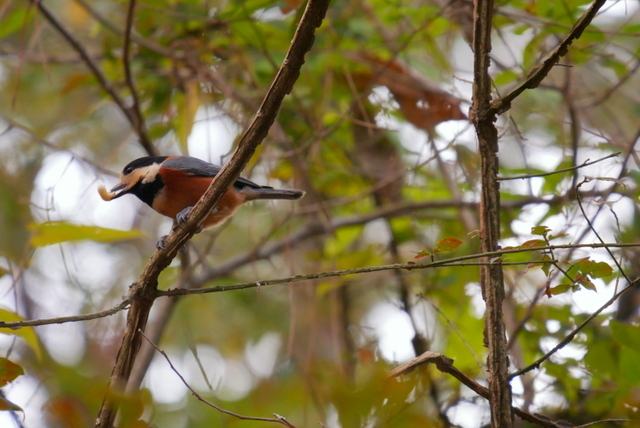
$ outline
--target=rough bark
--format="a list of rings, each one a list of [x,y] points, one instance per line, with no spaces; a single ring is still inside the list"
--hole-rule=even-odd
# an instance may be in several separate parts
[[[494,123],[496,119],[495,113],[490,111],[491,103],[491,80],[489,75],[492,19],[494,6],[492,0],[475,0],[474,5],[474,71],[473,102],[470,113],[470,118],[476,129],[481,160],[481,194],[480,213],[481,253],[499,250],[500,228],[500,200],[498,176],[498,134]],[[511,404],[511,391],[508,374],[508,361],[507,346],[502,306],[505,296],[502,266],[498,263],[481,266],[480,278],[483,296],[486,303],[485,324],[485,344],[488,348],[489,387],[491,412],[491,426],[495,428],[507,428],[513,426],[513,416]]]

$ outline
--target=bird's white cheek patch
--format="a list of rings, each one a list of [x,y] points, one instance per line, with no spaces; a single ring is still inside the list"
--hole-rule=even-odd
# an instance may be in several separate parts
[[[145,168],[144,175],[144,177],[142,181],[143,184],[147,184],[152,182],[155,181],[157,174],[159,173],[160,165],[156,163],[154,163],[154,164],[150,166]]]

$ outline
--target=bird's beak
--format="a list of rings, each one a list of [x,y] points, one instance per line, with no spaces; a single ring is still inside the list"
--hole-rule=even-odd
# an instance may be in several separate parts
[[[128,189],[127,190],[127,185],[122,183],[119,183],[113,187],[110,191],[111,193],[115,193],[119,191],[113,198],[114,199],[118,198],[121,196],[126,194]]]
[[[111,198],[114,199],[118,198],[120,197],[127,193],[128,189],[127,190],[127,185],[122,183],[119,183],[109,191],[113,194],[119,191],[120,192],[116,194]]]

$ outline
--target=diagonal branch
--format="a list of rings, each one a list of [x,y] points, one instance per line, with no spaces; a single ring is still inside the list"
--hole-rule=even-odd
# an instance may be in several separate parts
[[[453,365],[453,360],[443,355],[428,351],[421,355],[399,366],[387,373],[386,377],[391,378],[403,375],[409,373],[422,364],[435,364],[438,370],[442,372],[450,375],[475,392],[486,399],[490,401],[490,394],[488,389],[466,375]],[[513,413],[523,420],[530,422],[543,427],[558,428],[566,427],[566,425],[560,422],[556,423],[541,415],[537,414],[533,414],[516,407],[511,407]]]
[[[539,368],[541,364],[551,357],[551,356],[571,342],[580,331],[602,312],[602,311],[610,306],[624,294],[631,289],[635,287],[640,283],[640,279],[636,279],[617,293],[571,332],[552,349],[543,356],[528,366],[521,369],[509,375],[510,379],[524,374],[532,370]]]
[[[591,6],[574,25],[568,35],[540,66],[538,66],[531,71],[525,82],[492,104],[490,111],[493,115],[498,115],[503,113],[510,109],[512,101],[520,95],[527,89],[536,89],[559,60],[562,57],[568,53],[568,49],[574,40],[578,39],[589,25],[599,10],[606,2],[606,0],[596,0]]]
[[[92,56],[86,50],[77,38],[67,30],[60,20],[43,4],[42,0],[32,0],[41,13],[45,18],[54,28],[73,48],[80,56],[84,62],[94,75],[105,92],[107,92],[112,99],[119,108],[131,125],[138,133],[141,144],[149,155],[155,155],[155,150],[147,134],[136,127],[136,121],[135,116],[131,109],[102,71]]]
[[[180,379],[183,384],[187,387],[194,397],[200,401],[222,413],[235,417],[242,420],[247,420],[278,423],[286,426],[290,428],[296,428],[288,422],[282,416],[275,418],[253,417],[243,415],[224,409],[209,401],[203,398],[196,390],[191,387],[180,373],[174,366],[166,353],[161,349],[141,331],[139,331],[143,338],[158,352],[165,358],[171,369]]]
[[[304,56],[312,47],[316,28],[320,26],[327,10],[329,0],[310,0],[307,4],[283,63],[276,76],[252,122],[239,141],[237,150],[213,181],[205,193],[192,210],[187,221],[179,228],[174,229],[165,242],[166,250],[157,250],[151,257],[140,276],[139,280],[132,288],[132,305],[128,314],[126,328],[109,383],[109,390],[122,391],[130,375],[133,364],[141,343],[140,330],[144,330],[156,293],[159,274],[169,265],[179,250],[192,236],[226,190],[238,177],[258,146],[267,135],[269,129],[277,116],[282,100],[290,92],[304,62]],[[118,406],[112,393],[105,396],[96,421],[96,427],[105,428],[112,426]]]
[[[137,134],[140,136],[140,143],[149,153],[148,145],[153,150],[148,135],[144,119],[141,112],[140,104],[138,95],[133,78],[131,67],[131,57],[130,53],[131,47],[131,39],[136,1],[130,0],[127,13],[123,43],[123,65],[125,77],[125,81],[131,96],[131,105],[129,109],[130,114],[133,121],[132,125]]]

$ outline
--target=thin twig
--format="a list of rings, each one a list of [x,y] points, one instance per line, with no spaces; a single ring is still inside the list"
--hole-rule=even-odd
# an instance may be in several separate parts
[[[586,160],[585,162],[579,165],[563,169],[553,171],[545,173],[525,175],[514,176],[508,177],[498,177],[497,179],[500,181],[514,180],[521,179],[527,179],[537,177],[542,177],[576,170],[586,166],[592,165],[605,160],[611,158],[619,156],[622,152],[617,152],[593,161]]]
[[[261,287],[286,283],[291,283],[320,278],[337,277],[354,274],[371,273],[399,269],[409,270],[463,266],[487,264],[485,262],[471,263],[460,263],[467,260],[482,258],[500,257],[505,255],[518,253],[548,251],[554,249],[597,248],[609,247],[618,248],[625,248],[640,247],[640,243],[607,243],[603,244],[570,244],[539,247],[507,249],[488,253],[481,253],[461,256],[425,264],[411,262],[402,264],[395,264],[374,266],[317,273],[256,282],[254,281],[224,286],[193,288],[176,288],[164,291],[159,289],[153,293],[152,298],[164,296],[181,296],[212,293]],[[0,328],[14,328],[37,326],[89,320],[112,315],[126,308],[132,300],[131,296],[118,305],[110,309],[96,313],[56,318],[9,322],[0,322]],[[556,260],[537,260],[525,262],[502,262],[501,265],[523,265],[547,263],[556,264]],[[206,283],[210,280],[198,279],[197,283]]]
[[[508,110],[511,106],[511,102],[515,99],[527,89],[532,89],[537,88],[551,70],[557,63],[559,59],[568,53],[568,49],[574,40],[579,38],[583,32],[589,25],[599,10],[606,2],[606,0],[596,0],[574,25],[568,35],[552,53],[545,59],[541,65],[533,69],[526,80],[520,85],[504,96],[492,104],[490,111],[494,114],[501,114]]]
[[[8,116],[0,116],[4,122],[5,120],[12,128],[16,128],[27,133],[30,138],[37,143],[57,152],[63,152],[67,153],[75,159],[85,163],[99,171],[103,174],[110,176],[117,177],[119,174],[109,170],[95,163],[86,157],[76,154],[72,150],[57,146],[56,144],[40,136],[32,129]]]
[[[138,95],[133,78],[131,67],[131,57],[130,53],[131,47],[131,37],[133,25],[136,1],[134,0],[129,0],[123,43],[123,65],[125,77],[125,81],[130,93],[132,102],[129,110],[134,120],[133,127],[140,138],[141,145],[146,149],[147,145],[151,145],[147,132],[145,122],[142,114]]]
[[[181,296],[212,293],[255,288],[280,284],[288,284],[303,281],[324,278],[339,277],[349,275],[399,270],[417,270],[444,267],[479,266],[484,266],[494,264],[493,262],[483,262],[461,263],[452,262],[452,259],[423,264],[409,262],[409,263],[372,266],[365,267],[322,272],[269,280],[252,281],[225,286],[220,286],[184,289],[182,288],[175,288],[164,291],[160,290],[156,291],[158,296]],[[502,265],[527,265],[545,263],[557,263],[557,261],[530,261],[526,262],[513,262],[499,263]],[[464,256],[455,260],[461,259],[487,257],[487,253],[468,256]],[[488,254],[497,255],[497,252]]]
[[[77,38],[69,32],[58,18],[45,6],[41,0],[32,0],[41,13],[45,18],[54,28],[76,51],[80,55],[84,62],[94,75],[103,89],[107,92],[114,102],[119,108],[131,125],[138,131],[136,127],[136,120],[130,108],[101,70],[95,60],[86,50]],[[146,134],[139,134],[141,143],[149,155],[155,155],[155,150]]]
[[[584,180],[576,185],[576,199],[580,210],[584,218],[592,232],[593,232],[601,243],[605,242],[604,241],[593,225],[592,221],[588,217],[584,209],[579,192],[581,185],[587,182],[591,181],[591,179],[585,178]],[[632,282],[625,272],[623,268],[609,248],[605,248],[609,255],[613,260],[620,273],[623,275],[628,284]]]
[[[640,283],[640,278],[634,281],[629,283],[629,285],[617,293],[602,306],[571,332],[552,349],[543,356],[528,366],[510,374],[508,378],[512,379],[526,373],[534,369],[538,369],[540,365],[565,346],[570,343],[579,332],[605,309],[611,305],[620,297],[628,291]]]
[[[4,322],[0,321],[0,328],[17,329],[23,327],[30,327],[54,324],[60,324],[72,322],[85,321],[111,316],[127,308],[131,302],[131,298],[126,298],[119,304],[109,309],[93,313],[87,314],[61,317],[46,319],[41,319],[12,322]]]
[[[166,57],[181,56],[172,50],[161,45],[150,39],[147,39],[143,37],[138,33],[132,30],[131,35],[131,40],[140,46],[153,52]],[[120,35],[124,35],[124,31],[117,25],[104,17],[91,7],[87,1],[81,0],[75,0],[75,3],[85,9],[87,13],[106,28]]]
[[[296,428],[282,417],[276,418],[277,419],[272,418],[256,417],[241,415],[220,407],[204,398],[196,391],[191,387],[177,369],[175,368],[167,354],[145,335],[143,331],[139,329],[139,334],[158,352],[164,357],[173,372],[178,376],[181,381],[189,390],[195,398],[222,413],[244,420],[248,420],[279,423],[290,428]]]

